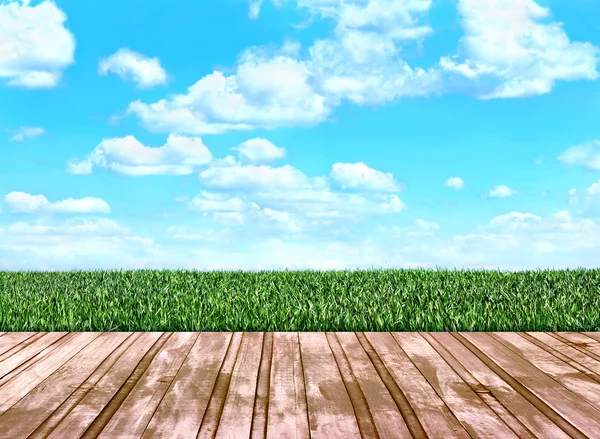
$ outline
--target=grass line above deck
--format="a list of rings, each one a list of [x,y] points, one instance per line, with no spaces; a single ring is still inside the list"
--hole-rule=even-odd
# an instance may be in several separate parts
[[[0,272],[0,331],[600,331],[600,269],[545,270],[513,272],[481,270],[434,270],[416,269],[400,270],[379,270],[331,271],[214,271],[206,272],[175,270],[35,272]]]

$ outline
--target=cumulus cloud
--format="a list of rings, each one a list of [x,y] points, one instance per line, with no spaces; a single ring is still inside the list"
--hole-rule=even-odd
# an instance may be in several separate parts
[[[276,146],[268,140],[261,138],[253,138],[242,143],[233,149],[238,151],[239,156],[241,159],[254,164],[268,164],[283,158],[285,155],[285,149]]]
[[[230,196],[223,194],[218,194],[202,191],[200,194],[188,202],[188,206],[192,209],[208,212],[240,212],[246,209],[247,204],[239,198]]]
[[[131,103],[128,108],[128,113],[136,115],[147,129],[154,131],[168,131],[177,133],[200,134],[217,134],[229,131],[301,125],[312,125],[322,121],[330,114],[330,109],[325,103],[325,98],[313,89],[310,84],[311,73],[305,63],[286,56],[266,57],[248,51],[241,58],[235,75],[225,76],[222,72],[216,71],[204,77],[188,88],[186,93],[174,95],[151,104],[145,104],[139,100]]]
[[[142,268],[151,257],[156,254],[156,248],[152,239],[137,236],[128,228],[108,219],[102,218],[93,219],[71,218],[61,222],[42,219],[30,222],[16,222],[4,229],[0,229],[0,265],[7,270],[33,269],[52,270]]]
[[[5,202],[12,212],[19,213],[106,213],[110,212],[110,208],[108,204],[101,199],[93,197],[86,197],[79,199],[69,198],[61,201],[51,202],[43,195],[32,195],[22,192],[11,192],[5,196]]]
[[[299,170],[289,165],[285,165],[280,167],[272,167],[264,165],[236,165],[232,166],[211,168],[200,172],[200,179],[205,186],[218,189],[249,191],[274,188],[285,189],[299,189],[318,184],[319,180],[311,179]]]
[[[64,26],[67,16],[53,1],[47,0],[31,7],[29,0],[17,1],[10,1],[0,4],[0,72],[0,77],[7,80],[6,84],[10,86],[17,86],[29,88],[50,88],[56,86],[60,81],[63,70],[74,62],[75,40],[72,34]]]
[[[594,140],[589,142],[572,146],[559,154],[558,161],[567,166],[580,166],[595,171],[600,170],[600,140]]]
[[[13,142],[15,141],[20,142],[24,141],[26,138],[38,136],[46,133],[45,129],[38,127],[20,127],[15,131],[13,136],[8,140]]]
[[[369,2],[356,1],[344,2],[300,2],[299,6],[308,8],[316,16],[334,19],[337,23],[333,37],[315,41],[304,56],[300,56],[299,46],[288,41],[279,48],[252,47],[239,56],[236,73],[228,76],[219,71],[206,75],[184,92],[153,103],[131,102],[127,113],[136,115],[149,130],[194,134],[214,134],[228,131],[289,126],[308,126],[323,122],[344,99],[360,104],[373,104],[385,102],[404,96],[428,95],[440,91],[440,76],[435,69],[412,68],[399,55],[403,44],[417,41],[430,34],[432,29],[420,21],[432,4],[430,0],[403,2],[388,0],[377,0]],[[260,2],[251,2],[250,13],[251,17],[258,17]]]
[[[158,57],[151,58],[127,48],[121,48],[111,55],[100,60],[98,71],[99,75],[106,75],[109,73],[116,73],[121,79],[132,80],[141,88],[150,88],[167,82],[167,75],[165,70],[161,66]]]
[[[331,175],[332,180],[342,186],[342,188],[349,188],[390,192],[399,191],[401,188],[398,182],[396,181],[391,173],[385,173],[371,168],[361,162],[357,163],[337,163],[332,166]]]
[[[495,186],[490,189],[487,195],[488,197],[497,198],[505,198],[517,194],[515,190],[510,188],[505,185],[498,185],[500,186]]]
[[[551,11],[532,0],[492,0],[484,2],[477,0],[459,0],[458,9],[465,34],[460,41],[458,54],[454,57],[441,57],[440,67],[444,70],[465,78],[479,86],[478,96],[485,99],[520,97],[544,94],[549,92],[557,80],[595,80],[598,76],[597,66],[600,50],[589,42],[572,42],[559,22],[546,22]]]
[[[445,186],[458,190],[464,187],[464,181],[459,177],[449,177],[445,182]]]
[[[83,160],[72,159],[67,165],[67,172],[75,174],[90,174],[94,165],[122,174],[132,176],[161,175],[188,175],[193,173],[197,167],[208,164],[212,159],[212,154],[198,137],[179,136],[170,134],[162,147],[149,147],[144,145],[132,136],[103,139],[87,158]]]

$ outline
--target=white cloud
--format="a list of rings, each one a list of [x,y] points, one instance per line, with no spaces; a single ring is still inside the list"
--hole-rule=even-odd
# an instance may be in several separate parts
[[[434,222],[429,222],[422,219],[416,219],[415,223],[419,229],[420,229],[427,232],[436,231],[440,229],[440,227],[438,223]]]
[[[53,1],[46,0],[34,6],[30,6],[28,1],[12,1],[0,3],[0,78],[6,78],[8,86],[18,86],[30,88],[50,88],[55,86],[59,83],[63,70],[74,62],[75,38],[64,26],[67,16]]]
[[[150,104],[136,101],[129,104],[128,113],[136,115],[149,130],[194,134],[214,134],[228,131],[289,126],[310,126],[324,121],[344,98],[359,104],[377,104],[405,96],[426,95],[441,91],[440,74],[433,69],[412,68],[399,55],[403,44],[419,40],[433,32],[429,26],[420,22],[431,6],[431,0],[417,0],[406,2],[387,0],[374,0],[370,2],[355,1],[330,3],[314,2],[299,2],[299,6],[308,6],[313,14],[334,19],[337,24],[332,38],[316,40],[305,56],[300,57],[300,45],[287,41],[278,49],[254,47],[243,52],[239,57],[236,73],[228,76],[216,71],[203,77],[183,94],[177,94]],[[258,17],[260,2],[251,2],[250,13],[251,17]]]
[[[167,75],[165,71],[161,66],[158,57],[151,58],[126,48],[121,48],[107,58],[100,59],[98,73],[101,75],[106,75],[113,72],[123,79],[131,79],[141,88],[150,88],[167,82]]]
[[[235,75],[226,76],[218,70],[204,77],[188,88],[186,93],[174,95],[151,104],[145,104],[139,100],[129,104],[128,113],[136,115],[147,129],[154,131],[169,131],[178,133],[201,134],[215,134],[237,130],[248,130],[256,128],[273,128],[285,126],[310,125],[323,121],[331,112],[325,103],[325,98],[313,90],[309,83],[311,76],[306,64],[286,56],[279,56],[268,58],[246,51],[241,58]]]
[[[510,188],[505,185],[500,185],[491,188],[488,193],[487,196],[494,198],[505,198],[516,194],[518,193],[514,190]]]
[[[200,194],[188,202],[188,206],[192,209],[208,212],[239,212],[243,211],[247,208],[247,204],[239,198],[230,196],[223,194],[216,194],[203,191]]]
[[[153,240],[133,235],[130,229],[122,226],[111,220],[103,218],[91,219],[72,218],[60,223],[41,220],[31,222],[17,222],[4,229],[0,229],[0,268],[8,270],[33,269],[51,270],[142,268],[148,259],[157,253]]]
[[[336,163],[332,166],[331,175],[332,180],[339,184],[344,188],[352,188],[378,191],[391,192],[399,191],[401,188],[398,182],[396,181],[391,173],[385,173],[371,168],[361,162],[357,163]]]
[[[83,160],[72,160],[67,165],[67,172],[75,174],[89,174],[92,170],[93,165],[100,166],[121,174],[132,176],[161,175],[191,175],[197,167],[208,164],[212,159],[212,155],[199,137],[189,137],[170,134],[162,147],[149,147],[144,145],[132,136],[103,139],[87,158]]]
[[[264,208],[263,213],[270,219],[274,221],[280,225],[285,229],[293,232],[297,232],[301,230],[300,228],[292,218],[292,214],[291,216],[290,213],[276,210],[268,208]]]
[[[449,177],[445,182],[445,186],[458,190],[464,187],[464,181],[459,177]]]
[[[249,3],[249,18],[253,19],[257,19],[259,17],[262,0],[250,0]]]
[[[261,138],[253,138],[242,143],[233,149],[238,151],[240,158],[254,164],[267,164],[283,158],[285,155],[285,149],[276,146],[268,140]]]
[[[285,165],[280,167],[272,167],[264,165],[235,165],[227,167],[217,167],[208,169],[200,173],[200,178],[204,185],[211,188],[235,190],[248,191],[252,191],[275,188],[284,189],[299,189],[307,187],[317,183],[316,179],[311,179],[299,170],[289,165]]]
[[[45,196],[41,195],[32,195],[22,192],[11,192],[5,196],[5,202],[13,212],[22,213],[106,213],[110,212],[110,208],[108,204],[101,199],[93,197],[86,197],[79,199],[70,198],[55,202],[49,202]]]
[[[550,11],[532,0],[491,0],[483,2],[479,0],[459,0],[458,9],[465,34],[460,41],[458,56],[452,57],[443,57],[440,61],[440,67],[444,70],[454,73],[480,85],[479,96],[483,98],[503,98],[530,96],[548,93],[558,80],[596,79],[598,75],[596,68],[600,52],[598,48],[588,42],[571,42],[560,22],[543,22],[549,17]]]
[[[15,134],[8,141],[24,141],[26,138],[38,136],[46,133],[45,129],[38,127],[21,127],[16,130]]]
[[[596,171],[600,170],[600,140],[594,140],[589,142],[572,146],[561,152],[557,160],[567,166],[579,166]]]

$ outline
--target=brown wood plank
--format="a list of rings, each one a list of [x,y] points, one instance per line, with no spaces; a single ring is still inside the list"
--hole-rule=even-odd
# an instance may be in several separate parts
[[[264,333],[251,332],[244,334],[237,359],[233,370],[229,387],[216,433],[215,439],[249,437],[251,433],[254,404],[257,387],[258,374],[262,351]]]
[[[143,435],[144,438],[171,438],[175,439],[196,438],[219,372],[232,336],[231,333],[219,332],[221,333],[200,333],[175,379],[159,405]]]
[[[31,364],[0,387],[0,394],[2,398],[0,406],[0,414],[7,410],[65,363],[73,356],[101,334],[99,333],[76,333],[64,343],[52,351],[51,355],[44,356],[34,363]],[[38,356],[43,355],[43,351],[38,354]]]
[[[412,436],[397,406],[370,359],[354,333],[341,332],[336,334],[340,344],[346,355],[355,378],[362,391],[365,398],[380,439],[412,439]]]
[[[140,379],[107,424],[98,437],[103,438],[113,438],[117,437],[140,438],[164,395],[169,387],[195,341],[198,335],[197,333],[186,332],[184,333],[174,333],[166,342]]]
[[[494,412],[520,439],[535,439],[535,437],[529,429],[497,399],[492,390],[488,388],[475,378],[467,368],[455,358],[449,350],[444,346],[430,333],[420,333],[452,369]]]
[[[534,434],[536,438],[551,439],[555,438],[566,439],[570,437],[556,425],[544,414],[543,407],[539,408],[527,399],[527,395],[523,395],[506,381],[499,376],[476,356],[462,343],[450,333],[430,333],[437,340],[483,385],[526,427]]]
[[[537,368],[575,394],[581,397],[590,403],[593,407],[600,408],[600,384],[580,371],[566,363],[540,347],[516,333],[490,333],[494,338],[499,341],[505,346],[526,360]],[[600,411],[598,415],[600,419]]]
[[[126,381],[139,362],[161,335],[161,333],[141,333],[134,343],[118,358],[114,364],[85,395],[78,403],[61,421],[48,436],[49,439],[61,439],[69,437],[81,437]]]
[[[427,434],[431,437],[466,439],[470,436],[451,411],[403,351],[394,338],[391,333],[364,333],[409,401]]]
[[[575,347],[574,346],[554,337],[547,333],[539,332],[530,332],[521,334],[529,340],[536,343],[546,349],[558,358],[594,379],[600,383],[600,355],[595,359],[588,353]]]
[[[548,376],[524,359],[496,340],[491,335],[484,333],[461,333],[461,335],[474,345],[501,368],[528,389],[581,433],[593,437],[600,429],[600,412],[580,397],[568,390],[555,380]],[[569,434],[573,436],[575,432]]]
[[[0,423],[3,427],[3,434],[13,438],[27,437],[71,395],[85,379],[89,377],[108,355],[132,333],[104,333],[95,339],[76,354],[13,406],[0,416]]]
[[[0,339],[0,355],[4,355],[5,352],[13,348],[24,341],[36,335],[41,334],[34,332],[10,332],[4,334]]]
[[[256,395],[254,406],[251,432],[250,439],[264,439],[266,435],[268,412],[270,381],[270,376],[272,363],[273,345],[273,332],[265,332],[263,341],[262,352],[257,384]]]
[[[551,336],[586,354],[599,361],[600,361],[600,342],[595,337],[597,333],[570,333],[559,332],[555,333],[547,333]]]
[[[107,356],[85,381],[83,381],[65,401],[48,417],[36,429],[27,439],[42,439],[47,437],[65,418],[90,391],[93,390],[99,381],[114,365],[118,360],[133,343],[137,341],[141,333],[130,333],[130,335]]]
[[[240,332],[234,332],[228,347],[207,407],[197,437],[199,439],[213,439],[219,423],[229,388],[233,372],[240,349],[244,334]]]
[[[465,428],[472,438],[502,438],[519,439],[516,435],[482,400],[468,385],[445,361],[420,334],[412,332],[392,333],[395,339],[417,368]]]
[[[360,437],[360,433],[352,404],[345,387],[324,333],[304,333],[299,334],[302,362],[306,386],[307,404],[309,416],[310,437],[314,439],[324,438],[326,439]]]
[[[326,332],[325,334],[330,348],[344,384],[351,401],[362,439],[378,439],[379,436],[372,417],[368,407],[366,399],[353,373],[346,355],[334,333]]]
[[[270,439],[309,439],[309,430],[308,415],[303,372],[300,354],[299,335],[293,332],[278,332],[274,334],[273,347],[273,357],[271,371],[269,401],[266,437]]]
[[[38,337],[34,336],[25,341],[27,344],[17,351],[3,359],[0,363],[0,385],[8,379],[4,378],[11,372],[24,363],[36,356],[43,351],[49,352],[57,346],[47,349],[48,348],[59,340],[69,334],[65,332],[57,333],[46,333],[42,334]],[[22,343],[19,345],[23,345],[26,343]],[[7,354],[11,353],[10,350]]]

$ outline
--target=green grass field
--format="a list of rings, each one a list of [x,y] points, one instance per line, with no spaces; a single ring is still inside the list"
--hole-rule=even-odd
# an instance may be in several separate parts
[[[588,269],[520,272],[429,270],[307,271],[236,272],[150,271],[0,272],[0,331],[415,331],[600,331],[600,269]]]

